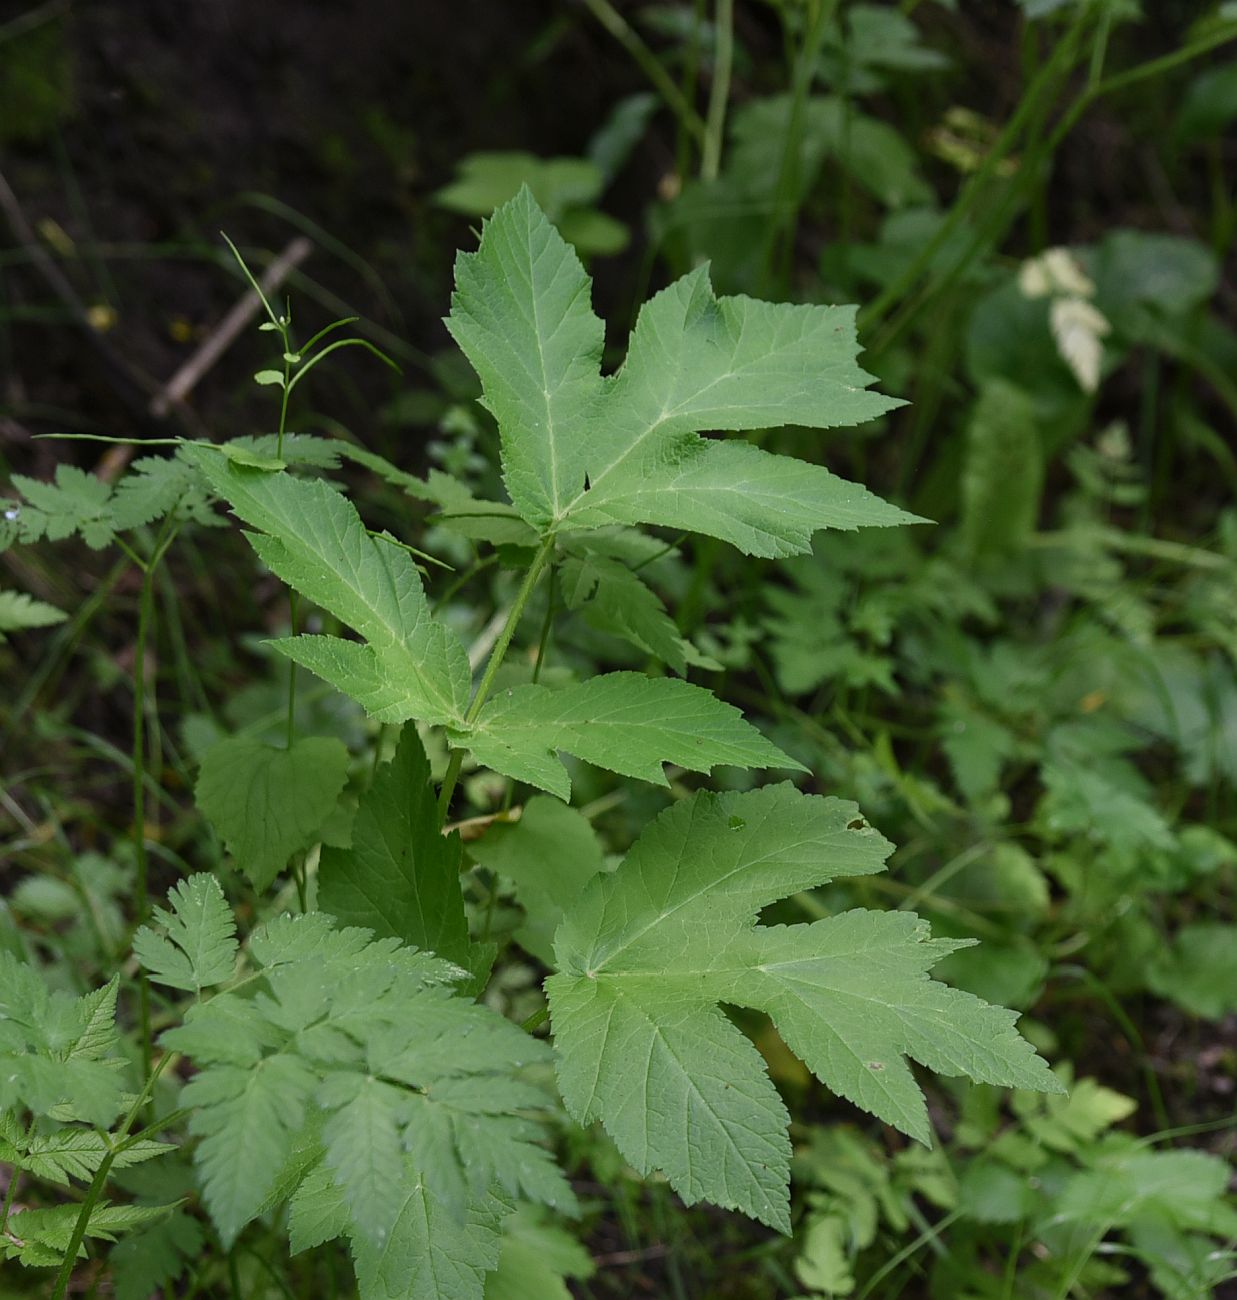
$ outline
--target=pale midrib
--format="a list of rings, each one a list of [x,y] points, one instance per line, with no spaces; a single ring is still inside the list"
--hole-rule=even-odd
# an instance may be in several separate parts
[[[632,935],[625,939],[621,945],[608,951],[602,960],[589,965],[588,969],[595,974],[600,972],[617,956],[631,947],[645,935],[680,910],[742,872],[764,866],[782,856],[810,844],[820,844],[820,839],[809,837],[778,849],[774,854],[745,861],[722,876],[708,882],[680,902],[653,918]],[[623,975],[634,976],[648,976],[649,971],[610,972],[607,978],[616,978]],[[842,873],[836,870],[827,870],[822,874],[821,883],[840,877]],[[874,874],[882,869],[883,862],[875,865],[868,871],[846,873],[851,876]],[[765,968],[792,963],[764,963]],[[717,974],[718,970],[710,969],[709,973]]]
[[[395,575],[379,547],[379,539],[368,536],[358,515],[344,521],[344,533],[337,528],[338,521],[328,513],[325,521],[332,531],[329,541],[305,552],[319,560],[325,570],[349,589],[373,620],[373,626],[384,633],[390,647],[403,653],[416,679],[426,694],[451,717],[457,716],[454,701],[449,692],[445,693],[425,663],[426,654],[416,659],[412,647],[417,643],[424,652],[433,653],[436,628],[446,629],[429,614],[423,588],[413,569],[410,591],[415,605],[411,628],[402,623],[403,608]],[[364,557],[352,555],[345,532],[355,527],[361,530],[359,539]],[[372,645],[377,638],[360,626],[354,628]],[[335,545],[340,564],[331,564],[331,543]],[[287,541],[275,533],[276,540],[287,549]],[[378,580],[379,593],[371,590],[375,576]]]
[[[647,933],[686,907],[741,873],[764,866],[781,856],[816,842],[813,838],[806,838],[791,845],[780,847],[774,854],[742,861],[722,876],[706,882],[678,903],[657,915],[619,945],[609,950],[601,961],[592,963],[588,968],[595,973],[600,972],[616,957],[632,946]],[[829,878],[826,872],[824,878]]]
[[[697,400],[716,386],[742,373],[744,368],[736,369],[732,368],[684,398],[675,408],[664,410],[659,418],[651,424],[613,460],[590,478],[590,489],[582,489],[577,495],[560,513],[559,518],[564,519],[587,494],[595,489],[601,481],[628,458],[666,423],[678,415],[689,403]],[[741,322],[739,336],[733,341],[732,356],[738,352],[743,340],[743,334],[747,327],[746,315]],[[678,359],[680,376],[683,358],[681,351]]]
[[[526,235],[526,247],[528,262],[528,278],[533,320],[533,330],[541,376],[541,385],[546,424],[547,445],[550,476],[550,512],[557,518],[559,514],[559,493],[558,478],[559,470],[555,427],[546,359],[541,330],[540,297],[536,289],[535,278],[535,258],[533,248],[533,231],[530,225]]]
[[[636,437],[618,456],[594,475],[590,475],[590,487],[582,490],[566,505],[558,516],[559,520],[566,519],[581,500],[593,493],[609,474],[621,465],[664,425],[676,417],[691,401],[696,400],[713,387],[735,376],[740,372],[732,371],[717,378],[708,385],[686,398],[675,407],[662,412],[661,416]]]

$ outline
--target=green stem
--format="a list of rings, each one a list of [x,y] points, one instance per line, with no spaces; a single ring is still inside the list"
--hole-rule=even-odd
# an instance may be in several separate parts
[[[136,873],[135,903],[138,923],[145,923],[149,912],[148,857],[146,843],[146,742],[147,686],[146,657],[154,611],[154,580],[157,567],[170,541],[168,534],[169,521],[165,520],[149,559],[141,565],[143,572],[134,660],[132,776],[133,832]],[[143,1067],[143,1073],[150,1075],[152,1057],[149,980],[144,970],[139,973],[139,1012]]]
[[[136,890],[136,905],[139,923],[146,921],[148,908],[148,862],[145,838],[145,757],[146,695],[146,655],[153,609],[152,592],[152,565],[143,564],[143,578],[140,597],[138,629],[134,655],[133,732],[132,755],[132,788],[134,852],[137,871]]]
[[[882,319],[928,269],[937,255],[984,195],[984,188],[1010,153],[1024,128],[1041,113],[1043,105],[1055,95],[1058,81],[1067,74],[1074,61],[1077,35],[1086,14],[1086,8],[1080,6],[1073,23],[1048,60],[1042,65],[1014,113],[999,134],[980,166],[964,185],[945,219],[906,269],[859,314],[859,328],[866,331]]]
[[[771,276],[775,259],[780,247],[783,270],[788,271],[791,262],[801,196],[800,176],[802,119],[822,41],[840,0],[814,0],[793,66],[791,101],[766,245],[764,250],[766,280]]]
[[[11,1168],[11,1174],[3,1205],[0,1209],[0,1235],[4,1232],[15,1197],[17,1186],[19,1181],[20,1165],[15,1162]],[[23,1149],[28,1148],[36,1130],[36,1120],[32,1118],[28,1127]]]
[[[551,567],[546,612],[541,631],[532,676],[533,685],[538,683],[544,664],[552,631],[556,604],[556,571]]]
[[[715,21],[717,36],[712,82],[708,106],[700,176],[706,181],[716,180],[719,172],[734,53],[733,0],[716,0]]]
[[[644,73],[687,131],[699,142],[703,142],[706,132],[705,124],[696,110],[684,98],[678,87],[652,51],[638,34],[608,0],[584,0],[585,5],[594,16],[627,51]]]
[[[292,873],[297,893],[299,907],[302,914],[308,911],[307,900],[307,873],[304,855],[299,855],[291,862]]]
[[[699,80],[702,38],[706,17],[705,0],[692,0],[693,25],[684,63],[681,90],[682,101],[691,104],[695,102]],[[675,147],[676,173],[679,178],[686,176],[690,166],[691,138],[682,121],[676,118],[676,143]]]
[[[1049,978],[1059,976],[1076,978],[1102,1000],[1136,1054],[1147,1091],[1157,1128],[1167,1129],[1170,1123],[1159,1079],[1149,1058],[1142,1034],[1110,988],[1088,968],[1074,964],[1059,964],[1049,972]]]
[[[914,1240],[888,1260],[885,1265],[872,1276],[857,1297],[857,1300],[865,1300],[883,1280],[910,1258],[922,1247],[934,1241],[962,1215],[962,1209],[954,1209],[936,1224],[931,1225]]]
[[[286,718],[286,748],[290,750],[295,743],[295,711],[297,687],[296,663],[290,660],[289,667]],[[297,633],[298,599],[297,592],[289,587],[290,625],[291,634],[294,638]]]
[[[550,1014],[547,1007],[543,1007],[531,1015],[521,1024],[521,1028],[526,1032],[531,1033],[549,1020]]]
[[[291,364],[287,359],[291,349],[291,340],[285,329],[281,333],[284,349],[284,368],[279,421],[277,439],[277,447],[276,456],[281,459],[286,427],[287,413],[292,384],[291,375]]]
[[[435,616],[443,609],[462,587],[483,571],[497,563],[499,558],[498,553],[494,553],[478,561],[452,581],[445,590],[435,601],[432,607],[432,611]]]
[[[476,721],[492,687],[520,620],[536,585],[553,552],[556,537],[552,533],[545,537],[528,569],[490,656],[480,683],[464,719],[464,726],[469,726]],[[463,759],[463,750],[453,749],[441,789],[439,803],[440,823],[445,821]]]
[[[148,1075],[145,1085],[133,1104],[116,1134],[105,1138],[108,1149],[93,1177],[81,1206],[73,1231],[51,1294],[51,1300],[65,1300],[78,1254],[87,1231],[90,1218],[99,1200],[116,1156],[123,1150],[127,1133],[153,1093],[155,1084],[165,1067],[173,1058],[173,1053],[165,1053],[158,1064]]]

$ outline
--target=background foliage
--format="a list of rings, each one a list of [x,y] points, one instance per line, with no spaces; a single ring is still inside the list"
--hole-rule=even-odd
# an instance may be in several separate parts
[[[0,255],[1,672],[0,1053],[24,1063],[20,1095],[0,1085],[1,1295],[47,1295],[58,1270],[99,1295],[349,1294],[346,1236],[368,1293],[413,1294],[418,1268],[502,1296],[1209,1296],[1231,1288],[1237,1224],[1229,1189],[1237,1016],[1237,512],[1233,5],[1109,0],[578,3],[454,7],[35,5],[0,23],[0,197],[10,238]],[[617,1132],[579,1124],[606,1104],[556,1106],[540,986],[568,900],[599,908],[605,878],[654,819],[709,784],[728,817],[778,795],[735,767],[702,779],[680,753],[658,787],[590,766],[587,730],[525,704],[522,726],[569,757],[513,766],[495,747],[452,773],[443,739],[376,724],[355,702],[294,667],[264,637],[306,631],[304,663],[350,625],[400,681],[402,640],[317,591],[291,607],[281,582],[314,582],[311,561],[260,538],[260,566],[215,501],[224,477],[280,459],[349,489],[360,545],[427,583],[443,638],[437,699],[386,701],[390,725],[412,715],[456,726],[537,542],[529,527],[560,506],[534,458],[499,475],[498,404],[520,361],[466,304],[445,330],[454,253],[523,185],[588,264],[599,328],[580,315],[572,343],[611,373],[646,298],[675,279],[784,304],[857,304],[861,361],[884,395],[824,432],[802,402],[750,416],[752,447],[825,465],[936,525],[810,536],[809,521],[763,537],[743,513],[713,538],[673,492],[671,514],[612,482],[606,522],[662,525],[568,535],[553,580],[534,591],[497,690],[644,671],[661,706],[691,683],[746,711],[807,792],[848,799],[895,846],[886,871],[766,892],[759,928],[819,926],[862,906],[885,928],[929,920],[951,988],[1013,1009],[1066,1090],[1044,1095],[925,1075],[927,1150],[820,1085],[781,1040],[795,1035],[770,999],[731,1017],[759,1049],[790,1118],[792,1236],[678,1197]],[[301,340],[346,315],[358,345],[311,369],[280,327],[241,334],[180,403],[157,398],[247,286],[220,226],[259,275],[298,234],[312,246],[271,299]],[[456,1217],[432,1225],[427,1194],[379,1156],[415,1113],[418,1129],[471,1148],[487,1176],[473,1187],[440,1152],[416,1153]],[[34,439],[64,431],[144,440],[251,436],[208,475],[187,451]],[[392,807],[391,789],[454,780],[460,838],[424,835],[431,810]],[[412,1006],[429,1041],[473,1042],[410,1073],[389,1038]],[[391,920],[402,852],[432,863],[437,892]],[[292,935],[283,920],[308,898],[373,939]],[[101,1169],[108,1179],[74,1273],[80,1204]],[[358,1092],[358,1051],[388,1071],[380,1099]],[[305,1033],[345,981],[337,1036]],[[445,962],[393,959],[393,939],[411,933]],[[175,1054],[143,1095],[152,1046],[144,1024]],[[612,764],[626,776],[661,773],[636,751]],[[572,933],[558,963],[584,962],[589,938]],[[492,1066],[517,1041],[522,1064],[500,1080]],[[257,987],[223,992],[240,960]],[[620,409],[651,400],[635,373]],[[445,1094],[431,1122],[416,1087]],[[550,987],[568,1006],[579,972]],[[679,435],[723,427],[711,411]],[[803,371],[825,347],[804,339]]]

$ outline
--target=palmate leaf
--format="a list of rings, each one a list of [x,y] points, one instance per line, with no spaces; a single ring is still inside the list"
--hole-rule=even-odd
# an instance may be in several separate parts
[[[561,532],[616,523],[659,524],[711,534],[758,556],[782,556],[807,551],[813,530],[912,523],[916,519],[814,464],[767,453],[750,444],[703,439],[700,432],[752,430],[789,424],[826,428],[866,421],[899,403],[864,390],[872,379],[858,368],[853,308],[770,304],[743,297],[717,298],[702,267],[652,298],[641,311],[624,366],[611,378],[599,374],[604,329],[589,305],[590,280],[575,254],[524,190],[486,222],[479,250],[456,258],[457,288],[447,326],[482,379],[485,403],[499,422],[506,485],[519,514],[540,530]]]
[[[275,648],[361,703],[371,715],[383,722],[402,722],[412,718],[435,723],[459,722],[469,701],[470,675],[466,651],[453,630],[431,616],[413,557],[392,539],[370,535],[352,504],[327,484],[238,466],[211,452],[197,451],[196,458],[211,485],[243,521],[261,532],[249,538],[257,554],[279,578],[363,636],[364,644],[329,636],[304,635],[275,642]]]
[[[698,794],[672,807],[643,833],[615,874],[595,877],[559,928],[555,944],[559,973],[547,980],[563,1100],[577,1121],[601,1120],[626,1158],[643,1172],[659,1168],[688,1203],[704,1199],[741,1210],[785,1232],[789,1228],[787,1114],[755,1048],[717,1007],[723,1002],[767,1012],[792,1050],[833,1090],[924,1143],[931,1137],[926,1108],[906,1057],[944,1074],[1043,1091],[1061,1091],[1061,1085],[1014,1028],[1015,1014],[928,979],[928,966],[961,944],[928,938],[926,925],[910,913],[847,912],[809,925],[762,927],[754,923],[764,905],[836,878],[878,872],[892,847],[860,818],[854,804],[804,795],[786,783],[746,794]]]
[[[452,741],[470,748],[477,760],[496,771],[568,799],[571,783],[555,752],[560,750],[616,773],[667,786],[662,764],[668,762],[703,773],[718,765],[804,769],[764,738],[736,709],[704,689],[673,678],[650,678],[638,673],[621,672],[601,675],[557,690],[535,685],[517,687],[489,699],[471,727],[451,730]]]

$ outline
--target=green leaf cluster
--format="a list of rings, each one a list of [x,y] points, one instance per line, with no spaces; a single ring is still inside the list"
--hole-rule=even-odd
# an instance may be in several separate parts
[[[189,1128],[200,1140],[194,1152],[207,1207],[222,1238],[229,1245],[249,1221],[279,1203],[289,1201],[294,1249],[343,1235],[351,1240],[363,1296],[388,1295],[391,1277],[427,1248],[423,1280],[399,1294],[435,1296],[476,1294],[433,1279],[452,1259],[461,1276],[483,1276],[491,1244],[496,1259],[499,1223],[517,1197],[573,1212],[574,1196],[543,1144],[537,1116],[548,1104],[547,1092],[527,1072],[550,1058],[548,1048],[492,1012],[453,993],[464,972],[439,958],[355,928],[339,928],[322,912],[276,918],[253,932],[244,948],[248,975],[190,1008],[181,1025],[163,1034],[162,1044],[191,1058],[197,1070],[181,1094],[183,1103],[196,1109]],[[237,953],[218,882],[201,874],[184,883],[160,918],[170,937],[139,936],[138,954],[156,979],[190,989],[218,985],[230,978]]]

